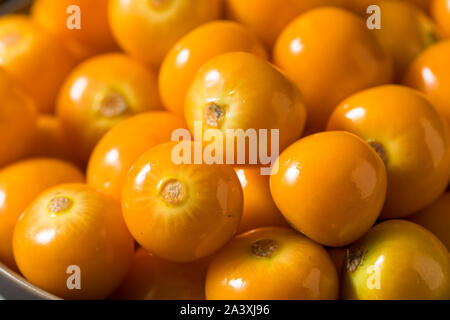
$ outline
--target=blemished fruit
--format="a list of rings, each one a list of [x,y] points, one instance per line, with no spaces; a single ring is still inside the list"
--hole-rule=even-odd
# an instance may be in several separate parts
[[[122,185],[130,168],[144,153],[156,145],[170,141],[172,133],[177,129],[181,129],[186,127],[185,123],[183,119],[168,112],[157,111],[155,112],[147,112],[137,115],[125,120],[110,130],[100,141],[95,148],[89,160],[87,171],[87,183],[91,186],[105,194],[114,198],[118,201],[121,202]]]
[[[42,113],[50,113],[54,110],[54,105],[57,94],[62,82],[74,65],[74,60],[61,41],[55,37],[47,33],[31,21],[28,17],[20,15],[9,15],[0,17],[0,65],[21,82],[24,87],[34,100],[38,110]]]
[[[440,29],[440,30],[447,38],[450,37],[450,2],[447,0],[431,0],[431,14],[434,20]]]
[[[214,257],[207,271],[205,290],[207,300],[316,300],[320,299],[327,300],[338,298],[338,277],[332,261],[324,248],[314,242],[290,229],[278,228],[261,228],[244,233],[234,239],[219,253]]]
[[[405,76],[403,83],[424,93],[429,98],[433,105],[446,119],[450,126],[450,72],[447,71],[450,70],[450,40],[445,40],[431,47],[416,58],[416,59],[411,65]]]
[[[0,68],[0,94],[1,98],[0,115],[0,168],[9,163],[19,160],[29,154],[32,147],[33,136],[36,131],[36,120],[37,118],[35,105],[32,100],[17,81],[7,73],[4,69]]]
[[[57,296],[67,299],[103,299],[112,293],[120,284],[131,264],[134,252],[134,242],[126,227],[121,214],[120,205],[111,198],[105,196],[83,184],[65,184],[50,189],[41,194],[27,209],[16,224],[13,237],[13,252],[19,269],[28,281]],[[79,289],[71,290],[71,285]],[[76,280],[77,274],[80,282]],[[70,275],[75,276],[71,280]]]
[[[244,203],[242,218],[240,223],[238,232],[240,233],[263,227],[290,227],[275,204],[270,193],[269,176],[261,175],[260,169],[236,168],[235,170],[242,186]]]
[[[431,204],[417,213],[410,217],[409,220],[423,226],[430,231],[440,239],[450,252],[450,232],[449,234],[450,226],[450,192],[445,192],[441,197]]]
[[[38,0],[33,3],[31,11],[31,17],[36,23],[46,31],[60,38],[68,48],[71,53],[79,60],[84,59],[93,55],[115,50],[117,46],[111,32],[107,14],[108,0]]]
[[[130,170],[124,184],[122,196],[122,207],[125,220],[130,231],[138,243],[147,250],[167,260],[175,262],[190,262],[211,255],[229,241],[236,233],[242,215],[243,201],[242,189],[238,178],[232,167],[224,165],[194,164],[191,157],[189,161],[193,164],[180,163],[173,158],[178,148],[193,155],[196,151],[197,143],[188,141],[172,142],[156,146],[140,157]]]
[[[279,37],[274,49],[274,62],[279,67],[297,84],[303,96],[308,112],[306,133],[315,133],[324,129],[329,116],[339,102],[350,95],[366,88],[391,82],[393,76],[392,63],[389,57],[384,51],[374,35],[367,28],[363,20],[358,16],[348,11],[338,8],[324,7],[311,10],[300,16],[285,28]],[[359,54],[350,54],[356,50]]]
[[[205,295],[204,291],[206,272],[210,258],[203,259],[190,263],[177,263],[166,261],[148,252],[142,247],[137,250],[133,260],[132,265],[125,279],[118,290],[112,296],[113,299],[124,300],[205,300]]]
[[[131,0],[127,1],[119,0],[110,0],[109,7],[109,19],[113,33],[117,41],[123,50],[155,67],[159,66],[170,49],[180,38],[193,29],[209,21],[215,20],[220,18],[222,14],[222,0],[179,0],[175,1],[169,0],[150,0],[146,1],[138,0]]]
[[[321,244],[332,247],[339,247],[347,245],[357,240],[369,230],[378,218],[384,203],[387,183],[386,172],[382,160],[368,144],[355,135],[345,132],[337,132],[320,133],[303,138],[286,149],[280,156],[275,165],[270,180],[270,186],[272,197],[280,210],[290,225],[313,240]]]
[[[385,205],[381,214],[381,219],[403,218],[416,212],[436,200],[446,189],[450,176],[450,143],[445,121],[439,115],[428,100],[419,92],[409,88],[395,85],[389,85],[366,90],[356,94],[343,101],[335,110],[328,123],[328,130],[343,130],[351,132],[359,136],[373,147],[384,161],[388,175],[388,187]]]
[[[68,163],[60,160],[47,158],[40,158],[17,162],[0,170],[0,261],[12,268],[16,269],[12,248],[12,239],[14,227],[20,216],[37,196],[48,188],[61,184],[68,183],[84,183],[84,177],[82,173],[79,169]]]
[[[198,71],[202,65],[212,58],[225,53],[238,51],[243,52],[248,52],[259,56],[263,58],[267,58],[267,52],[254,34],[242,26],[237,23],[229,21],[215,21],[203,25],[195,29],[178,41],[165,57],[160,70],[159,79],[159,89],[163,102],[167,109],[173,112],[184,116],[184,106],[187,92],[192,81]]]
[[[185,112],[187,124],[191,132],[195,134],[195,124],[201,124],[203,142],[216,148],[222,147],[225,154],[228,145],[234,146],[234,154],[233,165],[266,165],[261,154],[272,155],[272,147],[276,147],[281,151],[301,136],[306,118],[306,110],[299,91],[293,82],[264,59],[248,53],[234,52],[221,55],[210,60],[200,69],[192,83],[187,95],[185,107]],[[211,141],[206,132],[211,133],[211,129],[215,129],[223,138],[223,146],[220,146],[220,141]],[[250,139],[241,144],[237,141],[250,129],[254,134],[254,140]],[[272,139],[273,129],[278,130],[279,141]],[[266,130],[266,140],[260,140],[262,130]],[[227,129],[234,129],[234,135],[227,134]],[[242,156],[242,161],[239,161],[239,155]],[[241,136],[237,130],[241,130]],[[241,155],[245,151],[245,157]]]
[[[391,220],[380,223],[376,226],[363,238],[352,246],[347,253],[345,269],[341,281],[341,298],[349,300],[450,300],[450,260],[449,253],[443,244],[428,230],[412,222],[401,220]]]
[[[141,63],[121,53],[112,53],[94,57],[77,66],[66,80],[59,94],[56,111],[71,144],[80,161],[86,162],[97,143],[107,131],[117,124],[135,114],[162,108],[158,93],[156,73],[146,67]]]

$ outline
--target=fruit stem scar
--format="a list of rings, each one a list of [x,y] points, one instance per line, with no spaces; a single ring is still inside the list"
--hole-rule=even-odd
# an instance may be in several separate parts
[[[252,244],[251,249],[252,253],[257,256],[260,257],[264,257],[269,258],[276,252],[279,247],[279,246],[274,240],[268,239],[264,239],[256,242]]]
[[[128,110],[128,105],[126,101],[122,95],[112,92],[110,92],[103,96],[100,102],[100,113],[105,117],[113,117],[118,116],[124,113]]]
[[[354,248],[356,249],[348,249],[347,251],[346,268],[349,272],[353,272],[357,270],[358,267],[362,264],[364,257],[365,254],[363,250],[359,248]]]
[[[72,205],[72,201],[69,199],[65,197],[58,197],[60,196],[53,198],[49,201],[48,208],[50,212],[55,213],[55,214],[60,213],[68,209]]]
[[[211,127],[216,128],[220,125],[219,124],[223,117],[224,113],[221,107],[215,103],[211,101],[206,107],[204,111],[204,118],[207,125]]]
[[[381,158],[386,165],[388,161],[387,153],[383,145],[381,143],[374,141],[370,141],[369,144],[376,152]]]
[[[182,203],[185,199],[186,197],[186,189],[185,187],[180,181],[176,180],[170,180],[166,182],[165,182],[160,189],[160,194],[165,202],[170,205],[178,205]]]

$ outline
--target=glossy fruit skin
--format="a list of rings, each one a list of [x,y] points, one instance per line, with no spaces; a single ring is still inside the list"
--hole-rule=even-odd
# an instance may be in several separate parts
[[[233,237],[237,230],[242,215],[243,201],[242,189],[239,180],[231,166],[221,165],[195,164],[175,164],[172,158],[172,152],[179,143],[194,155],[194,143],[187,141],[162,144],[153,148],[140,157],[130,170],[124,185],[122,195],[122,207],[125,220],[130,231],[138,243],[149,251],[167,260],[175,262],[190,262],[210,255],[220,248]],[[170,186],[177,182],[181,187],[182,191],[178,193]]]
[[[363,254],[360,266],[356,260],[347,258],[347,264],[341,280],[341,298],[349,300],[450,300],[450,264],[449,253],[443,244],[430,232],[421,226],[405,220],[390,220],[377,225],[363,238],[350,248],[350,253],[357,254]],[[379,284],[377,279],[379,274]]]
[[[127,276],[118,290],[113,294],[112,298],[120,300],[205,300],[204,285],[209,258],[189,263],[177,263],[166,261],[148,252],[142,246],[136,252],[130,269]]]
[[[29,207],[18,221],[14,231],[13,240],[13,250],[18,267],[27,280],[41,288],[60,297],[67,299],[104,299],[118,286],[128,270],[134,253],[134,242],[126,227],[121,214],[120,205],[110,198],[99,193],[84,184],[65,184],[50,189],[41,194]],[[81,290],[68,290],[67,282],[70,275],[67,271],[68,266],[79,266],[81,273]],[[71,202],[68,208],[56,213],[51,210],[51,203],[53,199],[63,197]]]
[[[286,0],[282,1],[274,0],[249,0],[245,1],[237,0],[226,0],[226,14],[228,18],[239,22],[246,26],[258,35],[265,45],[268,50],[271,50],[278,36],[287,25],[299,15],[311,9],[321,6],[329,5],[332,1],[328,0],[314,0],[310,1],[298,0]],[[270,27],[266,24],[270,20]]]
[[[52,115],[41,115],[37,117],[36,130],[32,139],[31,148],[29,155],[30,158],[40,158],[44,157],[51,158],[55,158],[77,163],[76,157],[73,152],[68,139],[61,122],[58,118]]]
[[[303,236],[290,229],[280,228],[261,228],[240,235],[234,239],[221,251],[214,257],[208,269],[205,288],[207,300],[316,300],[320,299],[329,300],[338,298],[338,277],[333,263],[324,248]],[[271,256],[261,256],[255,255],[253,250],[254,244],[262,240],[272,240],[279,246]]]
[[[108,0],[99,0],[95,1],[87,0],[38,0],[33,3],[31,14],[32,19],[46,31],[62,39],[73,55],[81,60],[93,55],[115,50],[117,46],[110,30],[107,12]],[[73,19],[68,19],[74,16],[74,11],[67,11],[73,5],[78,6],[80,11],[80,29],[69,29],[67,25],[68,21],[74,23]]]
[[[450,224],[450,192],[445,192],[440,198],[430,205],[420,211],[409,218],[411,221],[421,225],[438,237],[447,248],[450,252],[450,236],[449,232]]]
[[[279,150],[282,150],[301,136],[306,118],[306,110],[299,91],[295,85],[283,74],[262,58],[248,53],[234,52],[221,55],[210,60],[201,68],[194,79],[187,95],[185,107],[185,114],[188,127],[193,133],[195,121],[201,122],[204,134],[207,129],[217,129],[222,133],[224,142],[224,150],[226,150],[226,129],[256,130],[259,134],[262,130],[267,130],[268,135],[266,151],[270,154],[271,147],[270,145],[272,129],[279,129]],[[209,125],[208,119],[205,115],[211,103],[219,107],[222,115],[217,122],[217,126]],[[250,145],[246,143],[246,156],[245,163],[240,163],[235,159],[234,164],[252,164],[248,158]],[[260,149],[258,144],[258,156],[254,164],[263,164],[260,157]],[[208,140],[203,139],[205,144],[211,144]],[[235,152],[238,146],[235,142]],[[236,159],[237,152],[234,153]]]
[[[157,87],[157,77],[155,73],[147,68],[142,64],[123,54],[115,53],[93,57],[77,67],[66,80],[58,98],[57,115],[61,120],[68,137],[76,151],[80,161],[87,161],[96,144],[108,130],[125,119],[135,114],[161,108]]]
[[[304,98],[308,109],[307,132],[312,133],[323,130],[330,114],[339,102],[351,94],[366,88],[390,82],[393,74],[391,60],[385,53],[373,34],[368,30],[363,20],[352,13],[339,8],[325,7],[309,11],[299,17],[286,27],[278,39],[274,49],[274,63],[286,72],[298,86]],[[358,50],[359,54],[350,55],[353,50]]]
[[[84,183],[84,178],[82,172],[77,168],[66,162],[55,159],[45,158],[41,158],[18,162],[4,168],[0,171],[0,260],[13,269],[17,268],[14,260],[12,248],[12,239],[14,227],[20,216],[36,197],[45,190],[54,186],[65,183]]]
[[[123,50],[155,67],[159,66],[170,49],[178,40],[190,31],[199,26],[209,21],[215,20],[220,18],[222,14],[222,0],[180,0],[176,1],[172,0],[165,1],[153,0],[148,1],[134,0],[129,1],[121,0],[110,0],[109,9],[109,19],[113,33],[117,41]]]
[[[274,171],[270,178],[270,186],[272,197],[285,218],[293,227],[318,243],[332,247],[340,247],[350,244],[366,233],[376,221],[383,206],[385,198],[387,181],[385,168],[381,159],[371,147],[355,135],[344,132],[325,132],[303,138],[289,147],[281,154],[274,167]]]
[[[448,71],[450,68],[450,40],[445,40],[431,47],[416,58],[417,59],[413,62],[405,76],[403,83],[406,85],[423,92],[430,100],[438,111],[446,118],[448,123],[450,124],[450,74]]]
[[[431,15],[443,34],[447,37],[450,37],[450,3],[446,0],[432,0],[431,5]]]
[[[0,45],[5,48],[0,52],[0,65],[18,79],[34,100],[39,111],[43,113],[49,113],[53,111],[56,96],[62,82],[74,65],[74,60],[60,41],[47,33],[36,25],[30,19],[25,16],[19,15],[10,15],[1,17],[0,22]]]
[[[261,175],[260,169],[244,168],[236,168],[235,170],[240,181],[243,190],[244,204],[242,217],[239,228],[238,233],[246,232],[255,229],[265,227],[290,227],[275,204],[270,193],[269,176]]]
[[[191,83],[201,66],[209,60],[217,56],[225,53],[238,51],[243,52],[248,52],[259,56],[263,58],[267,58],[267,52],[254,34],[242,26],[234,22],[228,21],[214,21],[201,26],[193,30],[177,42],[173,48],[169,51],[162,64],[159,76],[159,89],[164,105],[171,111],[184,116],[184,105],[187,92]]]
[[[159,144],[170,141],[172,133],[177,129],[186,127],[184,120],[168,112],[159,111],[155,112],[146,112],[132,117],[122,122],[110,130],[100,141],[95,148],[89,160],[87,171],[87,183],[94,188],[114,198],[118,201],[121,202],[122,185],[130,168],[146,151]]]
[[[384,150],[388,175],[388,188],[385,205],[380,217],[384,219],[405,217],[414,213],[436,200],[446,189],[450,175],[449,163],[450,147],[445,122],[438,114],[429,101],[420,92],[401,86],[389,85],[367,90],[356,94],[343,101],[336,109],[330,119],[327,130],[343,130],[351,132],[359,136],[367,142],[381,145]]]
[[[36,107],[29,95],[22,89],[21,85],[10,76],[4,69],[0,68],[0,95],[2,100],[0,110],[0,168],[7,164],[18,160],[24,157],[30,152],[33,135],[36,129]]]

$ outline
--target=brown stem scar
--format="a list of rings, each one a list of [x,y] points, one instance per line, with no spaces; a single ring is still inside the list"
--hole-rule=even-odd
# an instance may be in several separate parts
[[[252,253],[257,256],[260,257],[265,257],[269,258],[276,252],[279,247],[279,246],[274,240],[268,239],[264,239],[256,242],[252,244],[251,249]]]

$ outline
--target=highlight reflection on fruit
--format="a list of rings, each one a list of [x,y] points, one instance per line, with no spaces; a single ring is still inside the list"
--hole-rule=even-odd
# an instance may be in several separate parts
[[[321,244],[333,247],[339,247],[347,245],[355,241],[366,233],[377,220],[384,203],[386,191],[386,172],[382,161],[371,147],[355,135],[345,132],[327,132],[309,136],[300,140],[289,147],[281,154],[274,168],[280,167],[270,176],[270,187],[273,198],[278,207],[290,225],[313,240]]]
[[[450,300],[450,264],[449,253],[443,244],[430,232],[424,228],[414,223],[402,220],[390,220],[376,226],[362,239],[356,243],[348,250],[347,254],[345,271],[341,280],[341,299],[375,300],[414,300],[431,299]]]
[[[13,246],[14,256],[21,273],[32,283],[49,292],[66,299],[104,299],[118,287],[130,266],[134,250],[134,242],[127,229],[122,217],[119,204],[109,198],[82,184],[66,184],[49,189],[38,197],[28,208],[19,220],[15,228],[13,238]],[[78,266],[82,279],[81,289],[71,291],[68,286],[68,271],[70,266]]]
[[[232,240],[213,260],[208,269],[205,290],[207,299],[212,300],[303,300],[315,300],[320,299],[329,300],[338,298],[338,277],[333,263],[324,248],[303,236],[289,229],[279,228],[260,228],[241,235]]]
[[[124,184],[122,196],[122,207],[125,220],[130,231],[138,243],[149,251],[165,259],[176,262],[187,262],[196,260],[210,255],[219,249],[234,236],[238,228],[242,213],[243,203],[242,189],[239,180],[231,166],[200,164],[175,164],[173,160],[173,151],[177,145],[191,154],[193,159],[197,144],[189,141],[167,143],[154,147],[144,154],[132,167]]]
[[[440,117],[432,105],[423,95],[416,91],[402,86],[389,85],[366,90],[356,94],[343,101],[335,110],[328,123],[328,130],[343,130],[351,132],[359,136],[373,147],[384,161],[388,175],[388,187],[385,205],[380,217],[384,219],[401,218],[413,214],[436,200],[446,189],[450,176],[450,144],[444,120]]]

